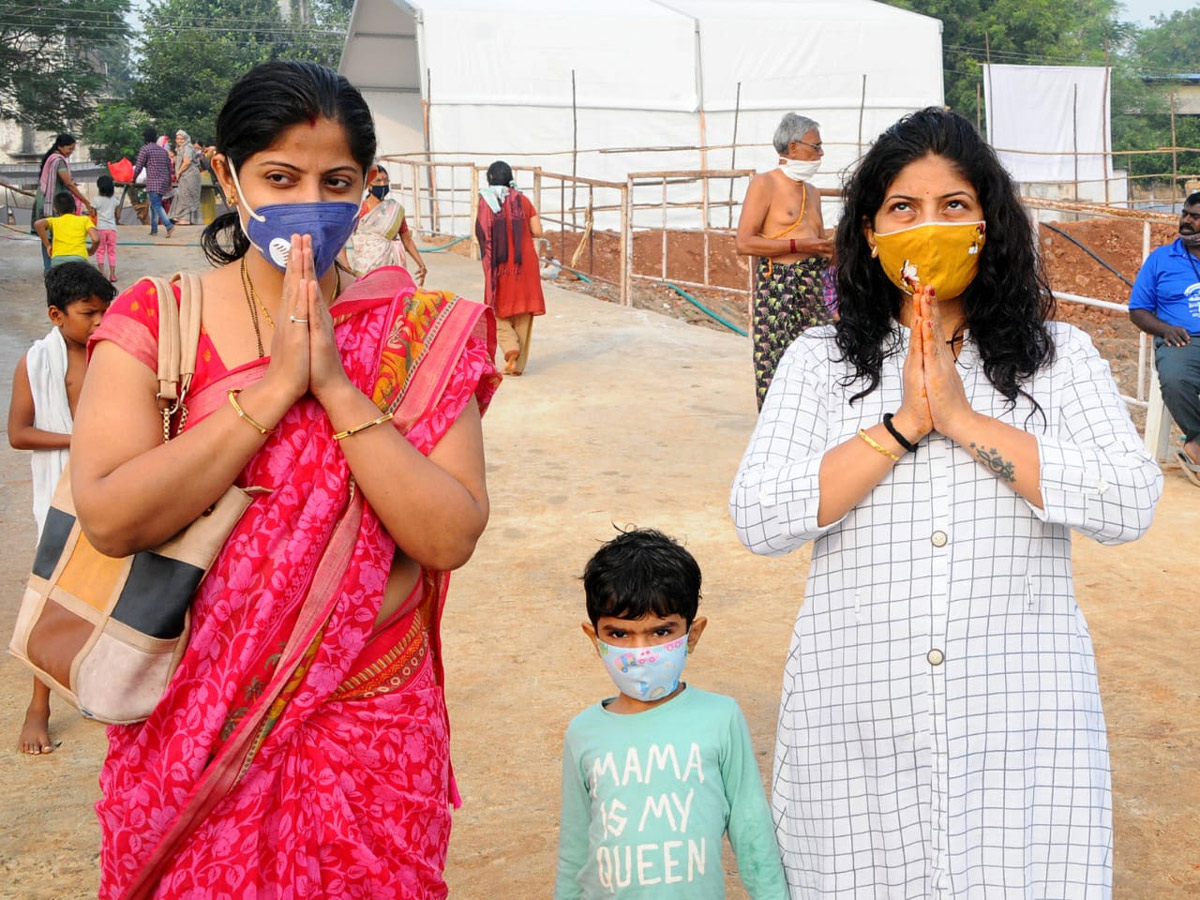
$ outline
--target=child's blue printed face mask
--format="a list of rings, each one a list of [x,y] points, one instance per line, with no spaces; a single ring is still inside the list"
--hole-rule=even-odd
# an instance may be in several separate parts
[[[686,634],[660,645],[638,648],[626,648],[609,645],[597,638],[597,644],[601,658],[612,680],[621,693],[640,701],[653,701],[667,697],[678,688],[687,657],[688,638]]]
[[[318,279],[329,270],[357,226],[360,204],[342,201],[302,202],[264,205],[252,210],[246,203],[235,168],[230,164],[229,170],[238,195],[238,205],[245,209],[249,220],[244,223],[239,213],[239,222],[249,241],[263,257],[282,271],[286,269],[293,234],[306,234],[311,235],[315,273]]]

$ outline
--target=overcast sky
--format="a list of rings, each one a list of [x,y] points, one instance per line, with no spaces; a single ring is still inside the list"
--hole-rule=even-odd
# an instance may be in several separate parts
[[[1153,15],[1169,14],[1176,10],[1182,11],[1191,8],[1194,4],[1193,0],[1122,0],[1125,11],[1124,20],[1133,21],[1140,25],[1144,26],[1152,24],[1149,18]],[[138,24],[146,6],[146,0],[133,0],[132,20]]]
[[[1151,15],[1168,15],[1175,11],[1184,11],[1193,7],[1194,2],[1180,2],[1180,0],[1122,0],[1125,12],[1121,18],[1127,21],[1132,21],[1141,26],[1148,26],[1152,24]]]

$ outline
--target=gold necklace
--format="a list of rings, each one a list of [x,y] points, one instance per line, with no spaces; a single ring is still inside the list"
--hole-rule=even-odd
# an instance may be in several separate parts
[[[253,288],[249,278],[245,257],[243,255],[240,265],[240,271],[243,284],[243,288],[256,338],[258,358],[264,358],[265,354],[262,338],[257,308],[252,298]]]
[[[275,329],[275,323],[267,308],[257,293],[249,276],[245,261],[245,256],[242,259],[242,270],[245,278],[245,282],[248,287],[250,295],[260,308],[268,324]]]

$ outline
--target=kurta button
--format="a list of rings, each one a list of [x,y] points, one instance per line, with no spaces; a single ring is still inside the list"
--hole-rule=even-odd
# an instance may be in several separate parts
[[[939,548],[945,546],[948,541],[948,536],[942,529],[932,532],[931,539],[932,545]]]
[[[944,661],[944,653],[940,650],[935,648],[928,651],[927,656],[927,661],[933,666],[940,666]]]

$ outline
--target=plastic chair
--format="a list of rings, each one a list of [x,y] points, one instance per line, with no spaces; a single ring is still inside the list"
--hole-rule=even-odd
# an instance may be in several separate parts
[[[1163,401],[1156,367],[1151,360],[1147,416],[1144,437],[1145,446],[1157,461],[1163,461],[1168,455],[1171,431],[1174,422]]]

